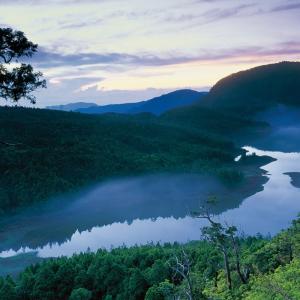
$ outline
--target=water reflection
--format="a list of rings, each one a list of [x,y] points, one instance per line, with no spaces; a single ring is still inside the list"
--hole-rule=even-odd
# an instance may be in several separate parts
[[[223,185],[215,179],[194,174],[165,174],[163,175],[141,176],[137,178],[128,178],[110,181],[103,183],[77,195],[70,195],[69,201],[64,197],[35,209],[30,209],[15,216],[4,219],[0,222],[0,252],[9,249],[17,250],[23,247],[36,248],[55,243],[61,244],[72,237],[73,233],[77,230],[81,232],[96,226],[100,227],[114,223],[130,224],[137,219],[145,220],[145,219],[168,218],[173,217],[174,219],[183,218],[206,201],[211,193],[221,195],[222,199],[214,209],[215,213],[220,213],[231,208],[238,207],[243,199],[262,189],[262,185],[267,179],[259,175],[255,187],[249,179],[249,188],[246,184],[240,189],[232,189]]]
[[[260,182],[258,192],[246,189],[232,191],[212,178],[207,178],[197,175],[188,174],[146,176],[138,178],[129,178],[103,184],[81,194],[76,201],[65,205],[61,204],[61,199],[51,208],[29,211],[13,219],[3,220],[1,224],[0,238],[2,242],[0,257],[11,257],[18,254],[36,251],[39,257],[55,257],[63,255],[69,256],[89,249],[95,251],[100,248],[107,248],[127,245],[144,244],[150,242],[184,242],[200,238],[200,227],[204,224],[204,220],[193,219],[187,215],[190,210],[198,207],[201,202],[206,200],[208,195],[216,191],[223,197],[215,209],[219,219],[236,225],[247,234],[255,234],[259,232],[263,234],[274,234],[287,227],[300,210],[300,190],[292,185],[290,176],[284,173],[300,171],[300,153],[288,153],[264,151],[249,147],[245,147],[249,154],[255,153],[260,156],[267,155],[277,159],[262,168],[267,171],[268,181],[264,179],[264,189]],[[59,202],[60,209],[56,208]]]

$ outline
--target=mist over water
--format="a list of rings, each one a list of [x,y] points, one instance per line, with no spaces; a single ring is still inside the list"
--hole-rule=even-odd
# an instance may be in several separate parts
[[[106,228],[112,224],[123,224],[122,226],[133,228],[136,220],[147,220],[151,223],[156,222],[157,218],[175,220],[189,215],[191,211],[198,209],[201,204],[205,202],[210,195],[222,195],[222,200],[214,208],[214,213],[220,213],[230,208],[238,207],[244,197],[250,195],[253,191],[233,191],[213,178],[192,174],[160,174],[127,178],[108,181],[92,187],[80,193],[63,196],[43,205],[33,207],[14,216],[3,219],[0,223],[0,251],[8,249],[18,250],[23,247],[35,248],[42,247],[49,243],[62,243],[71,238],[76,231],[80,232],[88,230],[96,226]],[[127,242],[127,235],[122,235],[122,244]],[[103,242],[103,246],[115,245],[112,239],[111,245]],[[146,241],[155,241],[161,239],[153,238]],[[134,242],[140,241],[138,236]]]
[[[300,211],[300,154],[299,127],[288,118],[280,120],[278,118],[273,120],[271,134],[264,140],[257,140],[253,143],[255,147],[245,147],[249,155],[255,153],[260,156],[270,156],[276,160],[262,167],[266,172],[247,185],[237,188],[227,187],[214,178],[197,174],[159,174],[113,179],[84,189],[80,192],[61,196],[46,203],[34,206],[13,216],[8,216],[0,220],[0,275],[16,273],[29,264],[42,258],[67,256],[86,251],[96,251],[101,248],[109,249],[112,247],[137,245],[150,243],[183,242],[200,239],[200,227],[206,224],[204,220],[190,218],[189,214],[205,202],[210,195],[217,195],[219,202],[213,209],[219,220],[235,225],[244,233],[253,235],[259,232],[265,235],[274,234],[287,227]],[[277,151],[266,151],[258,149],[268,149]],[[292,113],[297,117],[298,111]],[[274,113],[270,111],[270,118]]]
[[[251,140],[251,145],[257,148],[262,149],[273,151],[291,152],[296,151],[300,152],[300,121],[300,108],[291,106],[279,105],[257,115],[257,120],[267,122],[270,126],[270,133],[266,136],[259,138],[255,137],[255,138]]]
[[[103,183],[81,193],[69,196],[73,200],[62,203],[65,199],[59,198],[46,205],[47,209],[43,207],[2,221],[0,235],[2,243],[0,257],[9,257],[22,253],[36,251],[39,257],[55,257],[63,255],[69,256],[87,250],[95,251],[100,248],[107,248],[125,245],[129,246],[154,242],[184,242],[200,238],[200,227],[204,224],[204,220],[194,219],[189,216],[190,212],[198,208],[212,194],[219,195],[220,200],[214,211],[221,220],[237,225],[245,234],[255,234],[259,232],[263,234],[274,234],[287,227],[300,209],[300,190],[291,184],[291,178],[285,172],[300,172],[300,154],[264,151],[249,147],[245,147],[249,154],[266,155],[276,158],[275,161],[263,167],[267,172],[269,179],[262,190],[251,196],[252,191],[243,194],[240,190],[233,191],[227,188],[213,178],[207,178],[194,174],[163,174],[120,179]]]

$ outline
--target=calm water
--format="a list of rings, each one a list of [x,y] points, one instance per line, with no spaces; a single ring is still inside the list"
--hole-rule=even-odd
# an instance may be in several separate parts
[[[212,194],[216,194],[221,201],[215,208],[215,212],[221,220],[237,225],[245,234],[274,234],[287,227],[300,211],[300,189],[292,185],[290,176],[283,174],[289,172],[300,172],[300,153],[289,153],[266,151],[259,150],[251,147],[245,147],[249,154],[254,153],[260,156],[265,155],[273,157],[275,161],[262,168],[267,171],[266,175],[256,182],[253,186],[235,190],[229,189],[212,178],[207,178],[194,174],[164,174],[120,179],[106,182],[86,190],[80,193],[57,199],[47,204],[32,208],[18,215],[1,220],[0,225],[0,265],[5,267],[5,262],[20,254],[35,252],[37,256],[45,258],[65,255],[69,256],[73,254],[88,250],[95,251],[100,248],[107,248],[125,245],[129,246],[151,242],[184,242],[200,238],[200,227],[204,224],[202,220],[190,218],[189,212],[196,209]],[[7,266],[6,274],[11,271]]]

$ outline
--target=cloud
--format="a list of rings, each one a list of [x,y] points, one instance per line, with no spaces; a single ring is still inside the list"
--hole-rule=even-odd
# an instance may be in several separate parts
[[[96,26],[104,23],[104,19],[103,18],[99,18],[94,20],[89,20],[77,22],[64,22],[59,24],[60,29],[76,29],[84,27],[92,26]]]
[[[31,58],[32,62],[43,68],[49,68],[65,66],[83,66],[99,64],[126,65],[136,65],[153,66],[168,65],[182,63],[186,62],[194,59],[191,57],[184,56],[164,57],[160,57],[155,55],[149,54],[139,54],[139,55],[123,53],[106,53],[102,54],[94,53],[82,53],[65,55],[57,53],[48,52],[47,50],[42,49],[35,57]]]
[[[255,8],[256,4],[254,3],[247,3],[249,4],[244,4],[236,6],[223,7],[219,5],[209,9],[201,13],[189,12],[191,13],[185,13],[178,15],[170,15],[164,18],[164,22],[172,23],[176,25],[180,25],[180,30],[188,30],[189,28],[201,26],[217,22],[234,17],[242,16],[245,11],[245,15],[247,15],[250,13],[249,9]],[[213,3],[223,1],[221,0],[208,1],[206,0],[197,1],[197,4],[204,2],[209,3]],[[251,10],[251,14],[254,12]]]
[[[38,53],[28,60],[37,69],[42,71],[48,80],[49,88],[41,93],[46,101],[60,101],[87,100],[100,99],[99,92],[109,102],[117,99],[134,100],[120,94],[114,98],[105,93],[109,90],[143,90],[148,87],[165,88],[173,87],[210,85],[225,75],[250,66],[282,60],[297,60],[300,55],[300,44],[297,39],[299,1],[280,0],[268,1],[246,0],[242,1],[230,0],[166,0],[162,1],[114,0],[0,0],[0,7],[3,12],[0,19],[2,23],[24,31],[30,39],[41,45]],[[280,22],[280,30],[271,30],[276,23]],[[91,87],[83,92],[82,87]],[[98,92],[97,88],[105,89]]]
[[[207,17],[207,21],[212,21],[221,19],[229,17],[238,15],[239,14],[246,9],[250,8],[256,5],[252,4],[242,4],[244,5],[233,6],[235,7],[223,8],[218,8],[212,9],[203,13],[203,17]]]
[[[229,4],[237,3],[231,0],[194,0],[189,4],[212,4],[214,7],[202,13],[185,13],[177,16],[171,15],[165,18],[165,22],[170,22],[177,23],[186,22],[190,24],[182,26],[184,30],[191,27],[204,25],[216,22],[233,17],[244,16],[248,17],[251,16],[260,15],[277,12],[281,12],[291,10],[296,10],[300,9],[300,3],[285,3],[280,5],[274,6],[264,6],[252,1],[248,1],[248,3],[236,6],[232,6]],[[218,6],[214,6],[215,3],[218,3]]]
[[[46,68],[65,67],[72,66],[76,67],[85,66],[88,68],[96,68],[101,65],[105,66],[111,70],[114,70],[114,66],[160,66],[175,65],[201,61],[215,61],[236,58],[240,58],[250,56],[261,57],[273,55],[281,55],[300,54],[300,42],[294,41],[287,41],[289,42],[282,43],[268,47],[246,47],[212,50],[199,50],[198,54],[192,55],[179,54],[169,55],[160,55],[162,56],[146,53],[137,54],[119,53],[105,53],[101,54],[97,53],[82,53],[65,55],[57,53],[50,52],[45,49],[41,49],[35,57],[31,58],[31,62],[41,68]],[[120,71],[120,68],[116,67],[115,71]]]
[[[110,90],[142,90],[149,87],[170,88],[181,87],[190,83],[193,86],[208,85],[212,83],[211,79],[202,78],[202,83],[199,77],[208,77],[200,73],[211,65],[218,65],[222,69],[226,65],[234,64],[237,68],[239,64],[259,64],[300,57],[300,42],[294,41],[288,41],[268,48],[262,47],[245,47],[213,50],[209,51],[199,51],[198,55],[185,55],[161,56],[146,54],[139,54],[109,53],[105,54],[87,53],[64,55],[48,52],[44,49],[34,61],[35,68],[42,68],[48,80],[48,89],[41,92],[39,99],[62,102],[77,101],[104,101],[108,103],[112,101],[126,102],[135,100],[127,97],[112,96],[117,94],[108,94]],[[107,96],[104,100],[103,95]]]
[[[78,4],[97,3],[99,3],[111,1],[112,0],[62,0],[15,0],[13,1],[9,0],[1,0],[0,5],[46,5],[54,4],[55,5],[59,5]],[[117,1],[121,1],[119,0],[114,0]]]
[[[205,24],[216,21],[226,18],[238,15],[240,12],[252,6],[253,5],[240,5],[235,7],[227,8],[215,8],[211,9],[199,14],[192,13],[186,14],[182,14],[178,16],[169,16],[165,18],[165,21],[172,22],[183,22],[187,21],[200,20],[202,24]]]
[[[270,12],[277,12],[291,10],[300,9],[300,3],[290,3],[288,4],[289,3],[281,5],[275,7],[270,10]]]

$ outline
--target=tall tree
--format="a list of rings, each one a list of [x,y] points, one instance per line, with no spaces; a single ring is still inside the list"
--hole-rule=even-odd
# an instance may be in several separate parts
[[[23,32],[14,30],[10,28],[0,28],[0,98],[16,103],[23,98],[30,101],[30,103],[36,103],[36,98],[31,93],[38,88],[46,88],[46,81],[42,77],[42,72],[35,72],[30,64],[20,63],[21,58],[30,58],[37,51],[38,45],[33,43],[27,39]]]
[[[213,219],[213,215],[209,211],[209,207],[217,203],[217,198],[213,196],[208,199],[207,204],[200,207],[200,211],[196,212],[192,212],[192,216],[195,217],[205,219],[208,221],[209,225],[202,228],[202,233],[204,237],[214,244],[223,256],[224,264],[228,288],[230,291],[232,288],[232,279],[230,262],[230,258],[233,257],[234,259],[235,269],[242,283],[245,284],[248,282],[250,274],[250,270],[247,265],[246,267],[241,266],[241,262],[239,244],[239,239],[236,234],[237,234],[237,228],[234,226],[223,226],[221,223],[217,222]],[[217,282],[214,284],[217,285]]]

